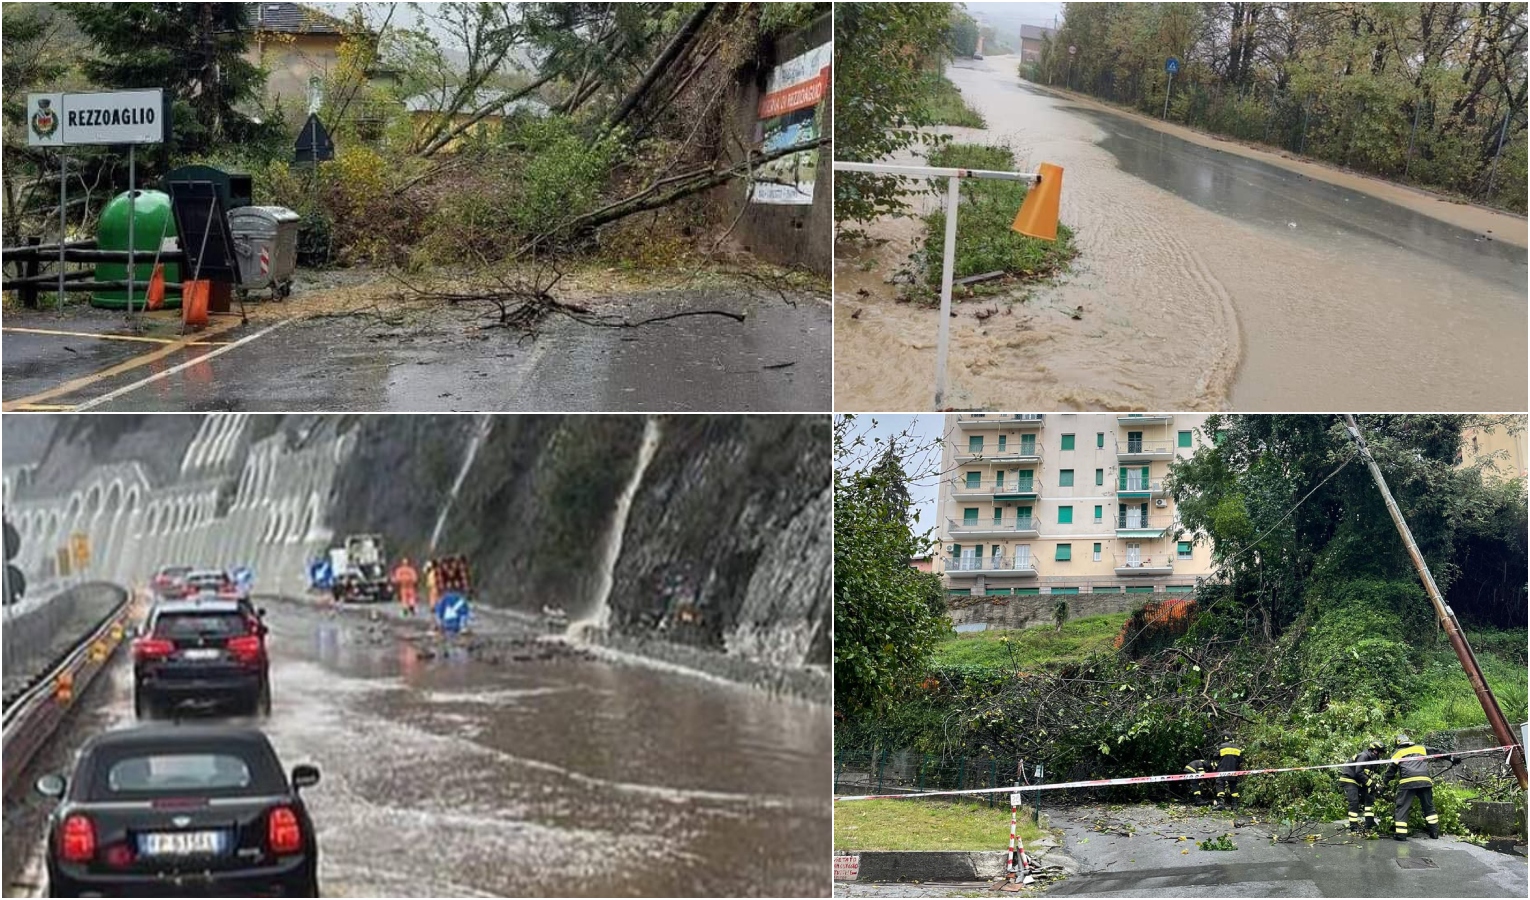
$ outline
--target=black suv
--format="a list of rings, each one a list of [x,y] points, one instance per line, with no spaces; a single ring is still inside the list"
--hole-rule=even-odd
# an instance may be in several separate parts
[[[190,706],[205,707],[232,704],[252,714],[268,715],[270,711],[269,668],[265,642],[266,627],[247,603],[235,599],[203,598],[160,602],[152,608],[140,637],[133,642],[135,715],[148,719],[160,711]]]

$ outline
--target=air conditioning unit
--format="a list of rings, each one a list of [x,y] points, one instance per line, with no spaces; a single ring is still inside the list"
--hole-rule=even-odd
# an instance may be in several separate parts
[[[1155,500],[1155,506],[1159,508],[1163,508],[1167,506],[1167,502],[1164,498],[1160,498]]]

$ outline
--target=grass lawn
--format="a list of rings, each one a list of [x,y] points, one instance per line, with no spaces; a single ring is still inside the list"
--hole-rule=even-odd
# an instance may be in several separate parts
[[[1024,236],[1010,229],[1027,193],[1028,185],[1019,182],[967,179],[960,185],[963,198],[958,219],[954,278],[1000,271],[1024,281],[1044,279],[1063,272],[1077,253],[1071,229],[1059,223],[1056,242]],[[1015,166],[1012,152],[1006,147],[953,142],[937,148],[927,156],[930,166],[1013,171]],[[945,231],[944,206],[925,215],[927,256],[926,279],[929,286],[938,289],[942,275],[941,256]]]
[[[870,800],[835,804],[834,819],[834,848],[838,850],[911,850],[924,851],[955,850],[974,851],[1007,849],[1010,823],[1009,807],[994,808],[967,802],[950,802],[927,800]],[[1022,840],[1030,844],[1046,835],[1031,823],[1029,816],[1022,810],[1019,831]]]
[[[930,79],[927,98],[925,106],[933,125],[961,126],[975,128],[986,128],[986,121],[983,116],[968,105],[960,92],[950,80],[942,75]]]
[[[954,635],[937,646],[933,659],[935,665],[961,665],[1001,667],[1029,671],[1053,668],[1079,661],[1094,652],[1108,649],[1128,618],[1129,612],[1076,619],[1064,623],[1061,633],[1048,626],[1016,630],[994,630]]]
[[[1416,735],[1432,731],[1485,725],[1486,717],[1453,651],[1446,645],[1432,651],[1430,660],[1419,670],[1420,681],[1417,704],[1403,719],[1404,728]],[[1524,629],[1478,629],[1467,634],[1486,678],[1509,722],[1522,722],[1530,712],[1530,693],[1525,659],[1526,633]]]

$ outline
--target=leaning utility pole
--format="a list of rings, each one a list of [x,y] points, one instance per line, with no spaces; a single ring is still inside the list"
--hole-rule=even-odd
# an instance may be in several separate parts
[[[1408,526],[1399,509],[1378,466],[1371,455],[1353,414],[1344,414],[1348,430],[1380,491],[1391,516],[1434,607],[1437,618],[1452,644],[1500,745],[1513,747],[1509,761],[1522,790],[1528,788],[1524,748],[1516,739],[1479,667],[1478,663],[1463,634],[1452,610],[1446,605]]]

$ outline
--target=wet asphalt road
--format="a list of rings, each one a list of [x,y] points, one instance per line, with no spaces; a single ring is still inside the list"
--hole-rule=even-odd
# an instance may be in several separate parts
[[[46,400],[48,404],[116,411],[777,411],[830,408],[831,311],[827,304],[806,296],[791,304],[721,290],[635,297],[611,309],[631,321],[688,309],[720,309],[747,315],[744,323],[717,316],[695,316],[630,328],[593,327],[554,316],[533,341],[499,329],[478,330],[467,318],[438,318],[433,328],[392,330],[361,319],[298,321],[263,334],[269,323],[239,326],[206,345],[179,349],[164,358]],[[8,331],[4,334],[3,396],[9,402],[160,348],[154,344]],[[27,326],[74,331],[100,327],[91,314],[83,327],[62,319],[27,316]],[[246,338],[249,342],[223,351],[217,345]]]
[[[321,887],[328,896],[444,896],[823,895],[829,887],[824,853],[831,839],[827,773],[832,727],[826,708],[686,675],[560,653],[511,651],[470,657],[461,651],[438,654],[429,640],[401,640],[393,623],[373,623],[356,613],[327,614],[302,603],[269,601],[274,709],[264,726],[286,765],[309,761],[322,769],[322,783],[305,794],[319,830]],[[130,668],[117,660],[106,682],[87,699],[69,743],[98,728],[131,725]],[[7,859],[7,896],[39,889],[36,849],[41,840],[40,807],[6,804],[7,856],[25,846],[34,858],[19,870]],[[51,764],[61,764],[66,748],[54,747]]]

